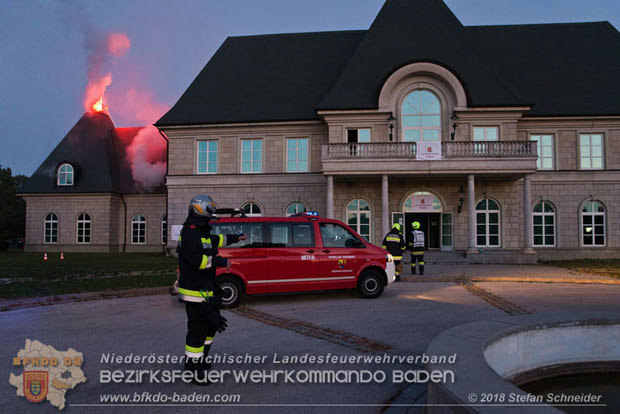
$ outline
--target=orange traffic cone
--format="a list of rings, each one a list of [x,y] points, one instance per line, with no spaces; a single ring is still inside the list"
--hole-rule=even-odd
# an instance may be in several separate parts
[[[60,260],[63,261],[64,260],[64,256],[62,252],[60,254]]]
[[[44,253],[44,257],[43,259],[46,263],[48,260],[48,258],[47,253]]]

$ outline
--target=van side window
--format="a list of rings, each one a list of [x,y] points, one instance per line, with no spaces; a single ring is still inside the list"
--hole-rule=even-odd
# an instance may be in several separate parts
[[[271,243],[270,244],[271,247],[315,247],[314,237],[313,223],[267,223]]]
[[[321,235],[324,247],[331,248],[345,248],[343,247],[352,248],[364,248],[365,244],[357,237],[345,228],[337,224],[329,223],[321,223],[320,226]]]
[[[262,223],[214,223],[212,233],[215,234],[238,234],[243,233],[247,236],[246,240],[241,240],[235,243],[221,248],[241,248],[260,247],[264,247],[263,227]]]

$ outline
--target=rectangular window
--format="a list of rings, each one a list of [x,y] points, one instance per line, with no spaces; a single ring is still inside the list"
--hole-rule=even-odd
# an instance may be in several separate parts
[[[217,173],[217,162],[218,142],[214,140],[210,141],[198,141],[198,156],[197,169],[199,174],[212,174]]]
[[[44,243],[49,244],[53,244],[58,243],[58,221],[46,221],[45,226]]]
[[[91,241],[91,225],[90,221],[78,221],[77,226],[77,244],[89,244]]]
[[[345,228],[337,224],[327,223],[321,223],[320,226],[321,235],[324,247],[329,248],[365,248],[365,245],[354,235]]]
[[[287,172],[308,172],[308,154],[309,138],[292,138],[287,140]]]
[[[531,141],[536,141],[537,145],[538,160],[537,161],[537,170],[554,170],[554,142],[553,135],[531,135],[530,138]]]
[[[162,219],[161,238],[161,243],[164,245],[168,244],[167,243],[167,216],[164,216]]]
[[[263,223],[213,223],[213,234],[221,234],[225,235],[242,233],[246,235],[246,240],[241,240],[236,243],[225,246],[222,248],[252,248],[265,247],[263,235]]]
[[[603,134],[580,134],[580,169],[603,169]]]
[[[498,141],[499,137],[499,128],[495,126],[490,127],[473,127],[473,135],[474,141]]]
[[[347,129],[347,143],[367,143],[371,142],[371,128],[361,128],[357,129]]]
[[[241,173],[258,173],[262,172],[262,139],[243,139],[241,142]]]

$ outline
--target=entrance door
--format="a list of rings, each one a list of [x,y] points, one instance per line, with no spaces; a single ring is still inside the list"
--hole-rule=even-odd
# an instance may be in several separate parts
[[[453,224],[452,222],[453,218],[452,213],[442,213],[441,218],[442,225],[441,240],[441,251],[453,251]]]
[[[425,249],[440,249],[441,213],[405,213],[405,219],[407,243],[409,243],[412,228],[411,225],[414,221],[418,221],[420,224],[420,229],[425,235]]]

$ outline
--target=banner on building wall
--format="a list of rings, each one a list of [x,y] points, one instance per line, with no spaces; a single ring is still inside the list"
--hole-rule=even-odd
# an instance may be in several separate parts
[[[178,241],[183,225],[172,225],[171,228],[171,240],[176,241]]]
[[[442,148],[441,141],[421,141],[417,143],[417,149],[416,160],[442,160]]]
[[[429,194],[425,195],[413,195],[413,210],[416,212],[431,212],[433,209],[433,202],[434,196]]]

